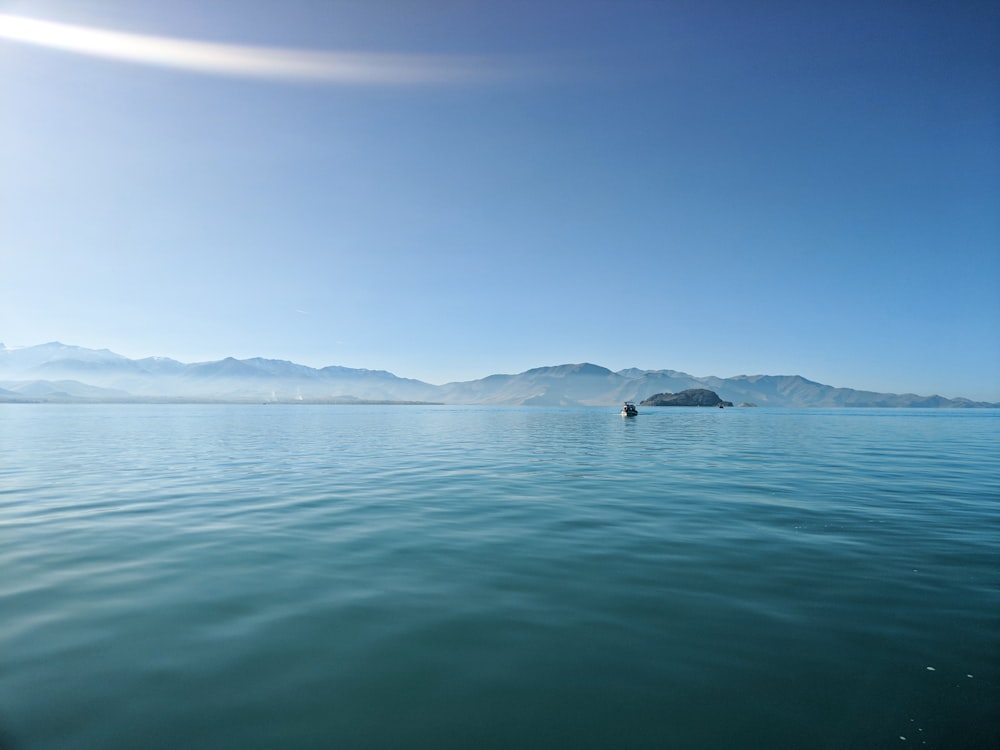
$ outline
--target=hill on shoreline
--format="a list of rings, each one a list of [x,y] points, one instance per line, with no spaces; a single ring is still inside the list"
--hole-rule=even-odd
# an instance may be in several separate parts
[[[627,369],[616,372],[588,363],[540,367],[516,374],[498,374],[475,380],[434,385],[383,371],[334,366],[315,368],[286,361],[260,358],[232,359],[187,364],[161,356],[134,360],[104,349],[96,350],[54,342],[11,350],[0,344],[0,402],[100,403],[105,402],[366,403],[425,403],[494,405],[585,406],[615,405],[627,400],[639,402],[659,393],[676,393],[692,389],[709,389],[726,401],[752,403],[764,407],[844,407],[971,408],[1000,406],[961,398],[881,393],[829,386],[795,375],[744,375],[728,378],[693,376],[680,371]]]

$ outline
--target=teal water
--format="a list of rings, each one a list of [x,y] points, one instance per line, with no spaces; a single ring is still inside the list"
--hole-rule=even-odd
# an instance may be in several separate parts
[[[470,748],[999,748],[1000,738],[1000,411],[661,409],[626,420],[610,409],[346,406],[10,405],[0,407],[0,748]]]

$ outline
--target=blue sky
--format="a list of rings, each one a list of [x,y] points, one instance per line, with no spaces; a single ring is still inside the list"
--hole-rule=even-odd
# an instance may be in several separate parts
[[[0,339],[10,347],[56,340],[134,356],[163,355],[186,361],[257,356],[379,369],[436,383],[587,360],[612,368],[678,369],[697,375],[798,374],[836,386],[1000,400],[1000,8],[987,2],[682,2],[238,1],[9,0],[0,6]],[[24,18],[62,26],[25,26]]]

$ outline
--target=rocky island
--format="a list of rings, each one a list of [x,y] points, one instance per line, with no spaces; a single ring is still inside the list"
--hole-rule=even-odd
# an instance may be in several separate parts
[[[706,389],[690,389],[675,393],[662,393],[656,394],[641,402],[639,406],[667,406],[722,407],[733,407],[732,402],[722,400],[716,392]]]

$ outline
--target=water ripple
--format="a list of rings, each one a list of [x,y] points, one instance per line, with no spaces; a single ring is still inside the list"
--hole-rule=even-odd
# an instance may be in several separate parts
[[[25,747],[511,747],[895,747],[916,722],[929,746],[995,746],[1000,687],[1000,591],[996,553],[1000,515],[1000,468],[995,460],[1000,414],[994,411],[651,410],[625,421],[609,410],[424,407],[12,406],[0,413],[0,736]]]

